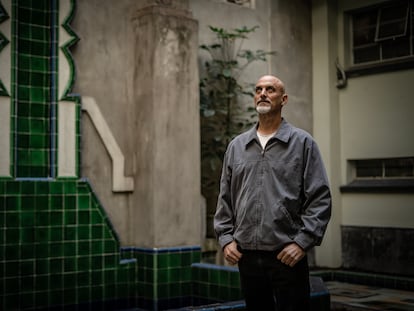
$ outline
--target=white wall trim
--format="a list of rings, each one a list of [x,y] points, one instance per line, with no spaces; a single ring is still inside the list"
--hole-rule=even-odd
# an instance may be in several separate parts
[[[59,101],[58,106],[58,177],[77,177],[76,174],[77,170],[76,169],[76,152],[77,148],[76,143],[76,103],[69,101]]]
[[[112,191],[117,192],[129,192],[134,190],[134,181],[132,177],[126,177],[124,174],[125,162],[125,158],[101,112],[94,98],[86,96],[82,98],[82,110],[88,113],[102,141],[112,160]]]
[[[10,177],[10,162],[11,160],[10,155],[11,151],[10,138],[10,127],[11,113],[10,109],[11,109],[10,97],[6,97],[0,96],[0,131],[1,135],[0,142],[0,176],[5,177]]]

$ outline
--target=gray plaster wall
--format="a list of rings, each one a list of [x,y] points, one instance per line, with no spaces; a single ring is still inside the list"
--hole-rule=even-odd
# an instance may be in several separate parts
[[[134,39],[131,21],[130,10],[134,3],[133,0],[118,1],[102,0],[93,0],[89,1],[77,1],[77,7],[72,26],[80,40],[72,51],[75,62],[76,72],[74,91],[82,96],[90,96],[95,99],[113,135],[126,159],[125,174],[131,176],[135,173],[133,164],[134,154],[133,146],[134,134],[134,120],[133,116],[135,111],[133,95],[133,43]],[[130,216],[132,208],[128,193],[112,193],[112,165],[111,160],[89,116],[83,113],[81,123],[81,176],[88,178],[95,192],[96,192],[123,244],[131,244],[134,239],[131,234]]]
[[[157,1],[130,1],[92,0],[78,2],[77,13],[71,25],[81,39],[73,51],[77,72],[74,91],[82,96],[90,96],[94,98],[125,158],[125,175],[134,178],[135,186],[132,192],[112,192],[112,166],[111,159],[91,120],[87,114],[82,115],[82,176],[89,179],[123,244],[142,247],[165,247],[201,244],[199,147],[197,41],[197,22],[192,18],[186,1],[165,1],[166,5]]]

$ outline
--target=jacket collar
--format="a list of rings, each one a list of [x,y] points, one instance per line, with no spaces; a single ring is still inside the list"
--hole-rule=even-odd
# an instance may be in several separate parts
[[[282,121],[276,133],[271,139],[277,139],[285,143],[288,143],[289,139],[290,139],[292,128],[290,124],[283,118],[282,117]],[[258,123],[256,123],[254,127],[247,131],[246,141],[244,142],[246,149],[250,143],[255,140],[258,141],[257,133]]]

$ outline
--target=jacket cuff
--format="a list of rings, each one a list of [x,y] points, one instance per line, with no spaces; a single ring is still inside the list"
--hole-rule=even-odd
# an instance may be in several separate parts
[[[219,244],[221,247],[222,250],[226,245],[230,243],[234,240],[232,235],[222,235],[224,236],[220,236],[218,240]]]
[[[296,243],[303,249],[307,252],[309,250],[315,245],[315,242],[313,237],[303,232],[301,232],[295,237],[294,242]]]

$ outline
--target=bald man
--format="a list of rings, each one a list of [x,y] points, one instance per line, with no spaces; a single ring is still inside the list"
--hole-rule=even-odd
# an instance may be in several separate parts
[[[289,124],[282,116],[282,109],[288,102],[284,84],[278,77],[267,75],[260,78],[255,87],[254,105],[258,114],[258,123],[252,128],[234,138],[229,144],[224,157],[217,208],[214,220],[214,228],[225,259],[231,264],[238,264],[242,291],[245,298],[247,309],[253,311],[304,311],[309,310],[310,299],[309,271],[306,253],[321,242],[331,215],[331,196],[326,173],[317,144],[310,134]]]

